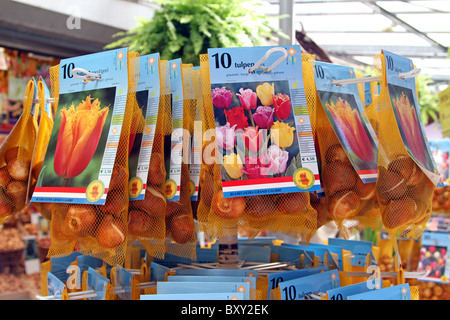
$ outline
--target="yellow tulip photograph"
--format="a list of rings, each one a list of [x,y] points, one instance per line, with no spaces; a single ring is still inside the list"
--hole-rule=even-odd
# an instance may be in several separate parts
[[[97,180],[105,150],[112,118],[115,95],[115,87],[60,95],[58,107],[46,155],[43,164],[37,186],[48,187],[87,187],[92,180]]]

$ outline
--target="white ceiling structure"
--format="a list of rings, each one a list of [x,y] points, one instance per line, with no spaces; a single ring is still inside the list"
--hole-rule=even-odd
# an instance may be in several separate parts
[[[397,1],[350,0],[267,0],[271,4],[265,7],[266,14],[293,12],[292,21],[281,27],[289,32],[291,23],[294,30],[302,31],[336,60],[362,66],[367,65],[372,65],[374,56],[384,49],[412,59],[416,66],[421,69],[421,73],[430,75],[435,82],[443,86],[450,84],[450,61],[448,49],[450,45],[450,1],[446,0],[436,1],[415,1],[411,0]]]
[[[384,49],[411,58],[422,73],[430,75],[435,83],[443,87],[450,84],[450,58],[448,58],[448,48],[450,44],[450,0],[430,0],[426,1],[404,0],[400,1],[354,0],[265,0],[266,4],[260,7],[264,14],[274,16],[281,14],[289,14],[289,18],[273,20],[274,25],[281,27],[286,33],[292,33],[295,40],[295,31],[302,31],[332,58],[333,62],[349,64],[362,67],[372,64],[373,57]],[[136,25],[138,16],[150,19],[158,5],[149,0],[0,0],[1,7],[0,14],[0,45],[28,49],[34,49],[39,52],[53,54],[61,57],[70,56],[102,50],[103,46],[113,40],[111,36],[119,31],[127,30]],[[66,24],[72,17],[80,17],[81,29],[69,29]],[[286,44],[282,38],[279,44]]]

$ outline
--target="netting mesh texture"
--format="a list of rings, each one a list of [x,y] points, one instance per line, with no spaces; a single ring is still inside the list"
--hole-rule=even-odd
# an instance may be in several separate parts
[[[429,179],[410,156],[405,148],[396,120],[390,98],[386,78],[386,70],[384,54],[374,57],[374,67],[380,79],[380,92],[375,102],[378,116],[378,128],[377,132],[379,141],[378,176],[376,188],[384,227],[390,232],[413,238],[417,238],[424,231],[424,225],[428,220],[431,214],[431,207],[433,194],[435,187]]]
[[[167,252],[174,255],[188,258],[195,259],[196,255],[196,243],[197,243],[195,226],[190,197],[190,181],[189,162],[187,156],[189,153],[189,136],[187,135],[192,119],[191,109],[193,105],[186,99],[183,100],[183,122],[182,126],[184,130],[182,140],[182,158],[186,160],[181,162],[180,195],[179,201],[168,201],[166,211],[166,223],[167,237],[176,243],[181,245],[175,245],[167,246]],[[166,125],[165,138],[170,140],[170,136],[173,132],[172,109],[172,101],[166,104],[164,113],[166,116],[165,121]],[[183,79],[189,78],[192,79],[193,66],[189,64],[181,64],[181,75]],[[186,97],[186,82],[183,82],[183,97]]]
[[[130,201],[130,207],[128,215],[128,228],[130,244],[135,246],[136,242],[131,240],[137,240],[141,247],[145,248],[149,255],[154,257],[163,258],[165,251],[166,225],[165,219],[166,199],[164,189],[164,185],[166,173],[164,162],[164,112],[168,97],[167,95],[161,95],[158,108],[158,112],[153,142],[148,174],[146,184],[145,195],[143,200]],[[164,73],[160,72],[160,84],[162,93],[166,90],[167,82],[162,81]],[[165,61],[160,61],[160,69],[168,63]]]
[[[5,218],[22,210],[26,204],[28,185],[37,182],[31,172],[31,163],[37,131],[37,124],[31,113],[34,96],[34,82],[29,80],[25,92],[23,113],[2,145],[0,151],[0,224],[2,224]]]

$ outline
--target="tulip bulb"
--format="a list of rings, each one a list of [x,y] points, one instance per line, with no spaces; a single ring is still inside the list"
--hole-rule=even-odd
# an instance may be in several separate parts
[[[119,217],[122,213],[126,211],[128,200],[128,195],[124,192],[118,189],[113,189],[108,192],[107,197],[104,205],[100,205],[96,207],[102,212],[113,215],[114,216]]]
[[[329,205],[329,209],[330,217],[334,220],[340,220],[347,219],[351,218],[357,214],[357,210],[360,204],[360,199],[356,193],[352,191],[345,191],[334,195],[331,199]]]
[[[195,239],[195,226],[193,218],[190,214],[182,212],[171,217],[169,221],[169,229],[172,239],[176,242],[180,244],[184,244],[191,241]]]
[[[280,195],[278,198],[278,210],[283,213],[290,214],[298,214],[306,211],[309,200],[307,192],[297,192],[295,193],[291,193]]]
[[[134,209],[138,209],[142,211],[151,216],[158,217],[163,217],[166,211],[166,199],[164,195],[158,190],[152,187],[148,186],[147,185],[145,194],[145,198],[142,200],[131,201],[130,206]]]
[[[148,175],[148,179],[147,179],[149,184],[157,185],[161,185],[165,182],[166,174],[164,163],[163,155],[159,153],[153,153],[151,157]]]
[[[214,211],[216,215],[222,218],[229,219],[238,218],[243,214],[246,207],[246,202],[245,198],[241,197],[229,198],[224,198],[222,191],[219,191],[214,194],[212,202]]]
[[[4,189],[5,189],[11,180],[12,179],[8,172],[7,167],[8,166],[2,166],[4,167],[0,168],[0,187]]]
[[[27,184],[22,181],[11,181],[8,185],[6,189],[6,194],[11,200],[16,210],[18,210],[22,209],[25,205],[27,190]]]
[[[27,149],[22,147],[16,146],[17,147],[13,147],[7,150],[5,154],[5,159],[6,163],[8,163],[18,158],[19,154],[19,150],[20,152],[20,158],[22,159],[31,160],[31,154]]]
[[[19,158],[21,159],[15,159],[10,161],[7,165],[8,171],[11,177],[16,180],[27,180],[29,176],[30,165],[30,161],[23,159]]]
[[[97,222],[97,214],[93,206],[89,205],[73,205],[69,207],[69,208],[65,218],[65,224],[70,233],[74,236],[78,237],[82,237],[88,235],[88,233],[93,231]]]
[[[116,247],[123,243],[126,239],[124,227],[122,221],[118,219],[116,219],[111,215],[107,215],[103,217],[103,218],[98,228],[97,233],[97,239],[100,245],[106,248],[111,249]]]
[[[4,193],[0,191],[0,218],[3,218],[7,216],[12,213],[13,209],[14,209],[12,205],[10,200],[8,200],[4,194]]]
[[[128,230],[129,234],[140,236],[144,235],[150,231],[154,222],[152,217],[148,215],[144,212],[140,210],[133,209],[129,211],[128,216]]]
[[[416,217],[417,210],[417,206],[415,201],[411,198],[406,196],[402,198],[395,200],[390,201],[389,206],[385,207],[382,213],[382,220],[385,227],[389,229],[396,229],[409,223]]]
[[[340,161],[334,161],[326,166],[323,171],[323,182],[326,190],[328,191],[329,195],[332,195],[340,191],[341,191],[353,188],[356,183],[357,177],[355,170],[351,166]]]
[[[247,197],[246,206],[245,212],[250,216],[256,218],[261,218],[266,217],[272,215],[277,211],[276,204],[273,202],[272,197],[255,196]]]

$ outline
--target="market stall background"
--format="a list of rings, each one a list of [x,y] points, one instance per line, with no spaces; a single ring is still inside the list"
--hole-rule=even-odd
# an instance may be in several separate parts
[[[272,20],[274,27],[280,27],[291,39],[279,38],[279,44],[300,44],[304,52],[316,54],[318,60],[353,66],[366,72],[370,72],[374,56],[384,49],[412,59],[421,70],[422,80],[427,82],[426,93],[432,100],[423,111],[428,138],[444,179],[448,178],[448,154],[447,139],[439,117],[438,93],[447,88],[450,82],[450,63],[448,47],[450,43],[450,30],[447,22],[450,15],[450,3],[446,1],[323,1],[319,0],[301,1],[280,1],[270,0],[260,7],[261,13],[269,16],[295,13],[290,17]],[[77,1],[75,5],[73,1],[18,1],[0,0],[0,6],[5,9],[0,12],[0,46],[5,48],[0,53],[0,105],[3,136],[7,135],[17,119],[17,109],[29,78],[42,76],[49,86],[48,69],[62,58],[77,56],[102,51],[106,45],[115,40],[114,35],[131,29],[137,25],[137,16],[150,20],[159,4],[148,1]],[[38,225],[38,217],[30,211],[25,216],[9,223],[15,227],[20,226],[23,236],[45,236],[45,226],[39,230],[28,230],[28,224]],[[37,249],[34,258],[39,259]],[[276,44],[273,39],[268,44]],[[88,6],[90,10],[82,10]],[[28,267],[35,271],[36,267]]]

